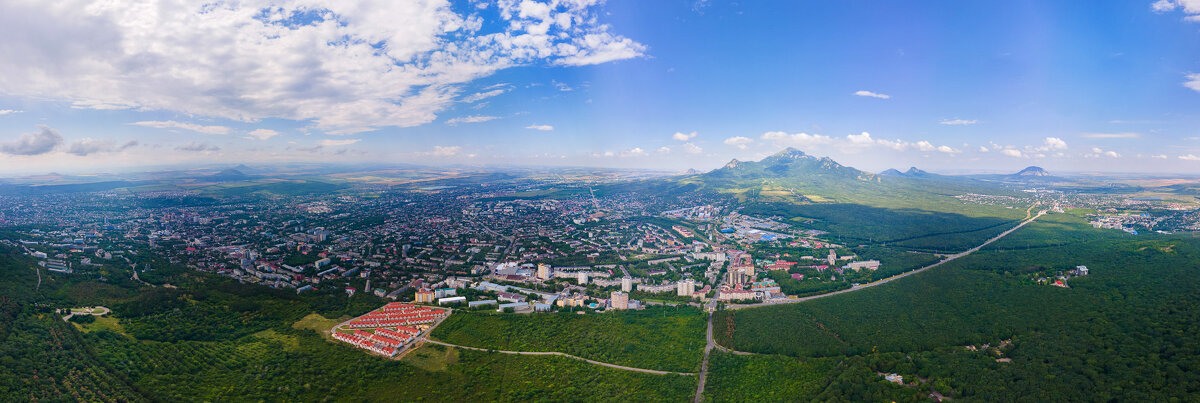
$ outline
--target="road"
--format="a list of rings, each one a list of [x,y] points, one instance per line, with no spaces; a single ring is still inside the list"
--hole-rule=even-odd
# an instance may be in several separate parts
[[[727,305],[725,309],[741,309],[802,302],[860,290],[884,284],[905,277],[925,271],[970,254],[1006,236],[1042,216],[1048,211],[1043,210],[1034,216],[1030,216],[1032,207],[1027,212],[1027,218],[1016,226],[994,237],[975,247],[960,253],[949,255],[944,259],[930,265],[911,271],[896,275],[870,283],[855,286],[851,288],[833,292],[800,298],[766,302],[754,304],[739,304]]]
[[[566,357],[586,362],[591,364],[603,366],[611,368],[658,375],[680,375],[693,376],[697,374],[693,373],[686,373],[645,369],[618,365],[591,360],[580,357],[559,352],[533,352],[511,351],[464,346],[432,340],[425,337],[423,341],[434,344],[457,348],[480,351],[520,355],[554,355]]]
[[[64,317],[63,318],[64,321],[68,321],[72,317],[76,315],[85,315],[100,316],[105,315],[111,312],[109,308],[100,306],[95,307],[87,308],[83,309],[91,309],[93,312],[76,312],[72,309],[71,313]]]
[[[713,337],[712,312],[710,311],[708,316],[707,327],[706,344],[704,356],[702,362],[701,369],[698,381],[697,391],[694,399],[694,403],[698,403],[702,401],[702,397],[705,386],[708,366],[711,350],[716,346]]]

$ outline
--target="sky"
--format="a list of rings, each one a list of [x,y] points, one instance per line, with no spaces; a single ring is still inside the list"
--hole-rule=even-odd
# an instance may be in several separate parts
[[[912,166],[939,172],[1007,172],[1033,164],[1057,171],[1200,173],[1200,0],[1086,1],[839,1],[439,0],[54,1],[0,0],[0,131],[0,174],[110,172],[168,165],[373,162],[487,166],[586,166],[667,170],[713,169],[732,159],[756,160],[789,146],[869,171]]]

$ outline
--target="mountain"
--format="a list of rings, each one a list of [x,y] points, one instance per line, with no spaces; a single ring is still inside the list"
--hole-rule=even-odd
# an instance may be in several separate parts
[[[204,179],[214,181],[241,181],[251,179],[251,176],[247,175],[238,169],[230,168],[219,172],[216,174],[205,177]]]
[[[882,172],[878,175],[885,176],[894,176],[914,178],[925,178],[939,176],[941,175],[932,174],[915,167],[910,167],[907,171],[901,172],[895,169],[889,169]]]
[[[817,181],[835,179],[845,179],[876,180],[875,175],[850,167],[844,166],[827,157],[814,157],[794,148],[789,147],[760,161],[751,161],[747,162],[734,159],[721,168],[703,175],[714,179],[725,178],[753,179],[776,178],[804,178]]]
[[[1049,172],[1040,167],[1036,166],[1030,166],[1013,175],[1015,176],[1026,177],[1041,177],[1050,176]]]

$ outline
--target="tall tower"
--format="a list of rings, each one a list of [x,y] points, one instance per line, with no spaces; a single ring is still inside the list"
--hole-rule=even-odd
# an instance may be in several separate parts
[[[539,263],[537,267],[537,278],[541,280],[549,280],[552,276],[552,266],[544,263]]]
[[[836,266],[837,256],[833,248],[832,250],[832,247],[829,251],[828,259],[828,263],[832,268],[832,266]]]

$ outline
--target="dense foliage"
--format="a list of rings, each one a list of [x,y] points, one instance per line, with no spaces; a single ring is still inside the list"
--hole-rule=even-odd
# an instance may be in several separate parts
[[[1200,368],[1200,332],[1200,273],[1194,269],[1200,258],[1200,242],[1190,238],[1155,236],[1122,241],[1105,232],[1082,228],[1066,216],[1018,230],[1014,237],[968,257],[887,286],[794,305],[719,312],[715,326],[718,342],[741,350],[797,356],[865,357],[874,371],[905,372],[928,379],[932,388],[946,395],[992,401],[1027,399],[1046,401],[1085,399],[1147,401],[1162,401],[1194,395],[1200,388],[1200,377],[1191,369]],[[1091,275],[1066,279],[1067,289],[1036,282],[1030,273],[1066,272],[1078,265],[1088,265]],[[1058,241],[1044,238],[1064,232],[1074,242],[1068,246],[1052,246]],[[1025,243],[1043,245],[1027,249],[1013,247]],[[1080,396],[1080,390],[1093,391],[1092,395]]]

